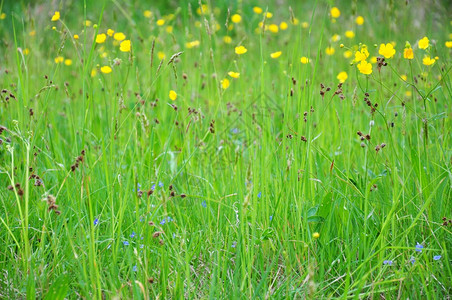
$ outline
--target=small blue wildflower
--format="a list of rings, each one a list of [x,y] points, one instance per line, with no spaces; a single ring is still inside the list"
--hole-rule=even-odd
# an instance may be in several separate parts
[[[130,245],[129,244],[129,242],[127,241],[123,241],[123,245],[126,246]]]
[[[99,222],[98,218],[96,218],[93,223],[94,223],[94,226],[96,226]]]
[[[164,218],[160,223],[160,225],[164,225],[166,222],[166,221]]]
[[[412,257],[411,256],[410,261],[413,265],[415,263],[415,259],[416,258]]]
[[[422,252],[422,249],[425,247],[421,244],[417,243],[417,245],[415,247],[417,252]]]
[[[239,130],[237,129],[239,128],[234,128],[230,131],[234,134],[237,134]]]
[[[175,221],[169,216],[168,215],[167,220],[168,222]]]
[[[151,187],[151,191],[152,189],[154,191],[156,186],[155,185],[154,183]]]
[[[137,191],[140,191],[141,185],[140,183],[137,183]]]
[[[132,238],[134,238],[136,234],[135,234],[134,230],[130,236]]]
[[[269,217],[270,219],[271,222],[273,218],[273,215],[272,215]]]
[[[134,266],[133,267],[132,269],[134,273],[135,272],[137,271],[137,266],[136,265]]]
[[[238,242],[234,241],[231,246],[233,248],[235,248],[237,244],[237,243]]]
[[[207,206],[206,201],[202,201],[201,206],[202,204],[202,207],[206,208]]]
[[[437,255],[432,258],[436,261],[439,260],[440,260],[442,256],[441,255]]]
[[[393,263],[393,261],[391,260],[384,260],[383,263],[385,265],[389,265],[390,267]]]
[[[143,222],[144,220],[144,218],[142,217],[140,217],[140,222]]]
[[[175,233],[172,234],[173,240],[176,236]]]
[[[257,196],[259,198],[261,198],[262,194],[260,191]]]
[[[141,244],[140,247],[141,249],[144,248],[144,244]]]
[[[164,184],[161,182],[159,182],[158,186],[159,184],[159,187],[164,187]]]

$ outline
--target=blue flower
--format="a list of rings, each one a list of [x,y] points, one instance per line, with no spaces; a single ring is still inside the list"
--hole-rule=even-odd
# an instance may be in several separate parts
[[[164,225],[166,222],[166,221],[164,218],[160,223],[160,225]]]
[[[141,185],[140,183],[137,183],[137,191],[140,191]]]
[[[412,257],[411,256],[410,261],[413,265],[415,263],[415,259],[416,258]]]
[[[390,267],[393,263],[393,261],[391,260],[384,260],[383,263],[385,265],[389,265]]]
[[[155,184],[154,183],[151,187],[151,191],[152,189],[154,192],[155,188]]]
[[[123,241],[123,245],[126,246],[130,245],[129,244],[129,242],[127,241]]]
[[[137,266],[135,266],[137,265],[133,266],[132,270],[135,272],[137,271]]]
[[[94,226],[96,226],[99,222],[98,218],[96,218],[93,223],[94,223]]]
[[[132,238],[134,238],[136,234],[135,234],[134,230],[130,236]]]
[[[237,243],[238,242],[234,241],[231,246],[233,248],[235,248],[237,244]]]
[[[206,208],[207,206],[206,201],[204,201],[201,203],[202,207]]]
[[[262,193],[260,191],[257,196],[259,198],[261,198]]]
[[[415,247],[417,252],[422,252],[422,249],[425,247],[421,244],[417,243],[417,245]]]
[[[159,187],[164,187],[164,184],[161,182],[159,182],[158,186],[159,184]]]
[[[442,256],[441,255],[437,255],[432,258],[436,261],[439,260],[440,260]]]
[[[273,218],[273,215],[272,215],[269,217],[270,219],[271,222]]]

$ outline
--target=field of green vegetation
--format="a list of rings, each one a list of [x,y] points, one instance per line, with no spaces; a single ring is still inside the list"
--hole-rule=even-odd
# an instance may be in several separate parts
[[[449,299],[452,292],[452,147],[452,71],[452,4],[446,0],[303,1],[211,0],[154,1],[84,0],[50,1],[0,0],[0,299],[312,299]]]

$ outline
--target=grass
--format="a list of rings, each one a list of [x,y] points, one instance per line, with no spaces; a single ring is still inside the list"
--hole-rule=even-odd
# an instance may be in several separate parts
[[[0,143],[0,298],[60,299],[67,298],[187,298],[194,299],[283,298],[379,298],[445,299],[452,293],[451,246],[451,86],[450,16],[447,1],[371,1],[284,1],[267,5],[253,1],[208,1],[203,14],[197,1],[138,3],[88,1],[36,2],[0,2],[1,58]],[[397,53],[380,70],[374,61],[371,75],[362,75],[353,61],[355,52],[367,44],[369,62],[379,55],[379,44],[393,42]],[[125,34],[132,44],[131,52],[122,52],[118,43],[109,35],[104,43],[96,44],[96,34],[106,33],[109,28]],[[288,29],[258,31],[260,20],[267,25],[287,22]],[[412,61],[402,57],[407,40],[415,52]],[[269,19],[252,11],[257,4],[274,15]],[[423,56],[438,57],[432,66],[423,65]],[[349,75],[341,87],[336,76],[343,70]],[[427,35],[429,48],[420,50],[418,41]],[[336,5],[342,13],[336,20],[329,12]],[[234,49],[241,44],[248,49],[243,55],[235,54]],[[233,24],[230,17],[239,12],[242,22]],[[62,14],[58,21],[50,21],[56,10]],[[365,17],[362,26],[354,22],[358,15]],[[110,66],[112,73],[102,73],[101,66]],[[227,74],[231,71],[241,73],[236,80]],[[333,55],[326,55],[327,46],[336,49]],[[177,92],[177,99],[170,101],[170,90]],[[302,55],[310,59],[306,65],[299,62]],[[355,36],[347,39],[344,31],[351,30]],[[273,59],[270,54],[281,50],[281,56]],[[159,19],[166,20],[163,26],[156,25]]]

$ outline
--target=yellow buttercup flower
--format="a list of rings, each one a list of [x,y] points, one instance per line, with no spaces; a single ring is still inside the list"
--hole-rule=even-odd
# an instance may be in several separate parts
[[[344,71],[340,72],[337,76],[337,79],[342,83],[346,81],[348,77],[348,74]]]
[[[167,26],[165,29],[166,32],[168,33],[172,33],[173,31],[173,26]]]
[[[54,59],[55,63],[58,63],[56,64],[61,63],[64,61],[64,58],[61,56],[59,56]]]
[[[29,32],[29,36],[34,37],[36,34],[36,30],[33,30]]]
[[[107,30],[107,35],[111,37],[113,36],[114,32],[114,30],[110,29]]]
[[[157,55],[159,60],[163,60],[166,56],[164,52],[160,51],[157,53]]]
[[[297,18],[293,18],[292,20],[291,18],[291,23],[294,25],[298,25],[299,23],[299,19]]]
[[[228,88],[230,85],[230,83],[228,79],[226,78],[222,80],[221,81],[221,86],[223,90],[224,88],[224,90]]]
[[[430,57],[431,56],[424,56],[423,60],[423,64],[427,66],[433,65],[434,64],[436,60],[435,59]]]
[[[51,21],[52,21],[54,22],[59,20],[60,18],[60,13],[59,11],[55,11],[53,17],[52,15]]]
[[[242,17],[238,14],[234,14],[233,16],[232,14],[231,21],[234,23],[240,23],[242,19]]]
[[[173,101],[175,101],[177,98],[177,94],[174,90],[170,90],[169,93],[169,98]]]
[[[80,39],[79,38],[79,35],[75,34],[74,34],[73,38],[76,40]]]
[[[85,20],[84,24],[86,27],[90,27],[92,24],[93,23],[89,20]]]
[[[107,74],[111,73],[112,72],[112,68],[109,66],[102,66],[100,69],[102,73]]]
[[[326,54],[331,56],[332,55],[335,53],[335,49],[332,47],[327,47],[325,50],[325,52]]]
[[[278,25],[274,24],[270,24],[268,27],[268,30],[272,32],[273,33],[278,33],[279,29]]]
[[[301,28],[307,29],[309,27],[309,23],[307,22],[302,22],[301,26],[303,27]]]
[[[0,16],[0,20],[4,20],[6,17],[6,13],[1,13]]]
[[[304,56],[302,58],[301,56],[300,62],[303,64],[308,64],[309,62],[309,58]]]
[[[165,20],[163,19],[159,19],[159,21],[158,19],[156,23],[157,25],[158,26],[163,26],[165,24]]]
[[[240,47],[235,47],[235,53],[239,55],[243,54],[247,52],[247,49],[243,46],[238,46]]]
[[[357,65],[357,66],[360,73],[368,75],[372,73],[372,65],[366,61],[364,60]]]
[[[353,31],[349,30],[345,32],[345,36],[348,38],[350,38],[350,39],[355,37],[355,33]]]
[[[427,49],[429,45],[429,39],[426,37],[422,38],[421,40],[419,40],[418,44],[420,49]]]
[[[376,56],[372,56],[370,59],[370,63],[373,64],[377,63],[377,57]]]
[[[362,16],[358,16],[355,20],[356,24],[360,26],[363,25],[364,21],[364,18]]]
[[[320,236],[321,235],[317,232],[314,232],[312,236],[314,239],[318,239]]]
[[[232,42],[232,38],[229,36],[224,36],[223,38],[223,42],[227,44],[230,44]]]
[[[279,28],[282,30],[286,30],[288,28],[288,24],[287,23],[283,21],[283,22],[280,23]]]
[[[106,38],[107,37],[105,33],[101,33],[103,34],[98,34],[96,37],[96,43],[100,44],[105,42]]]
[[[412,59],[414,58],[414,54],[412,48],[409,47],[404,49],[404,53],[403,55],[405,59]]]
[[[278,51],[270,54],[271,58],[275,59],[280,57],[282,53],[282,51]]]
[[[401,79],[404,81],[407,81],[407,76],[405,75],[401,75]]]
[[[25,55],[28,55],[30,52],[29,48],[25,48],[23,51],[24,56]]]
[[[131,41],[129,40],[125,40],[120,43],[120,51],[125,52],[130,52],[131,48]]]
[[[64,63],[67,67],[68,66],[72,65],[72,60],[70,59],[65,59]]]
[[[341,39],[340,35],[336,34],[334,34],[331,39],[333,42],[336,42],[340,40]]]
[[[384,56],[387,60],[388,59],[394,56],[396,52],[396,51],[391,43],[387,43],[385,46],[385,44],[381,44],[379,50],[379,54]]]
[[[448,48],[452,48],[452,41],[446,41],[445,44],[446,47]]]
[[[115,36],[113,36],[116,41],[121,41],[125,39],[126,37],[122,32],[118,32],[113,35]]]
[[[265,16],[267,19],[271,19],[273,15],[271,12],[267,12],[265,15]]]
[[[153,13],[149,10],[145,10],[143,13],[144,17],[149,18],[151,18],[152,14]]]
[[[229,74],[228,75],[231,77],[236,79],[239,78],[240,74],[241,73],[231,71],[227,73]]]
[[[255,6],[257,7],[253,7],[253,9],[254,13],[259,14],[261,14],[263,12],[262,8]]]
[[[332,7],[334,8],[331,8],[330,13],[333,18],[339,18],[340,14],[341,14],[340,10],[336,7]]]
[[[343,55],[344,55],[345,58],[348,58],[352,57],[353,54],[351,50],[346,50]]]
[[[190,49],[196,47],[198,47],[200,45],[200,41],[198,40],[194,40],[196,41],[187,42],[186,44],[186,48]]]

